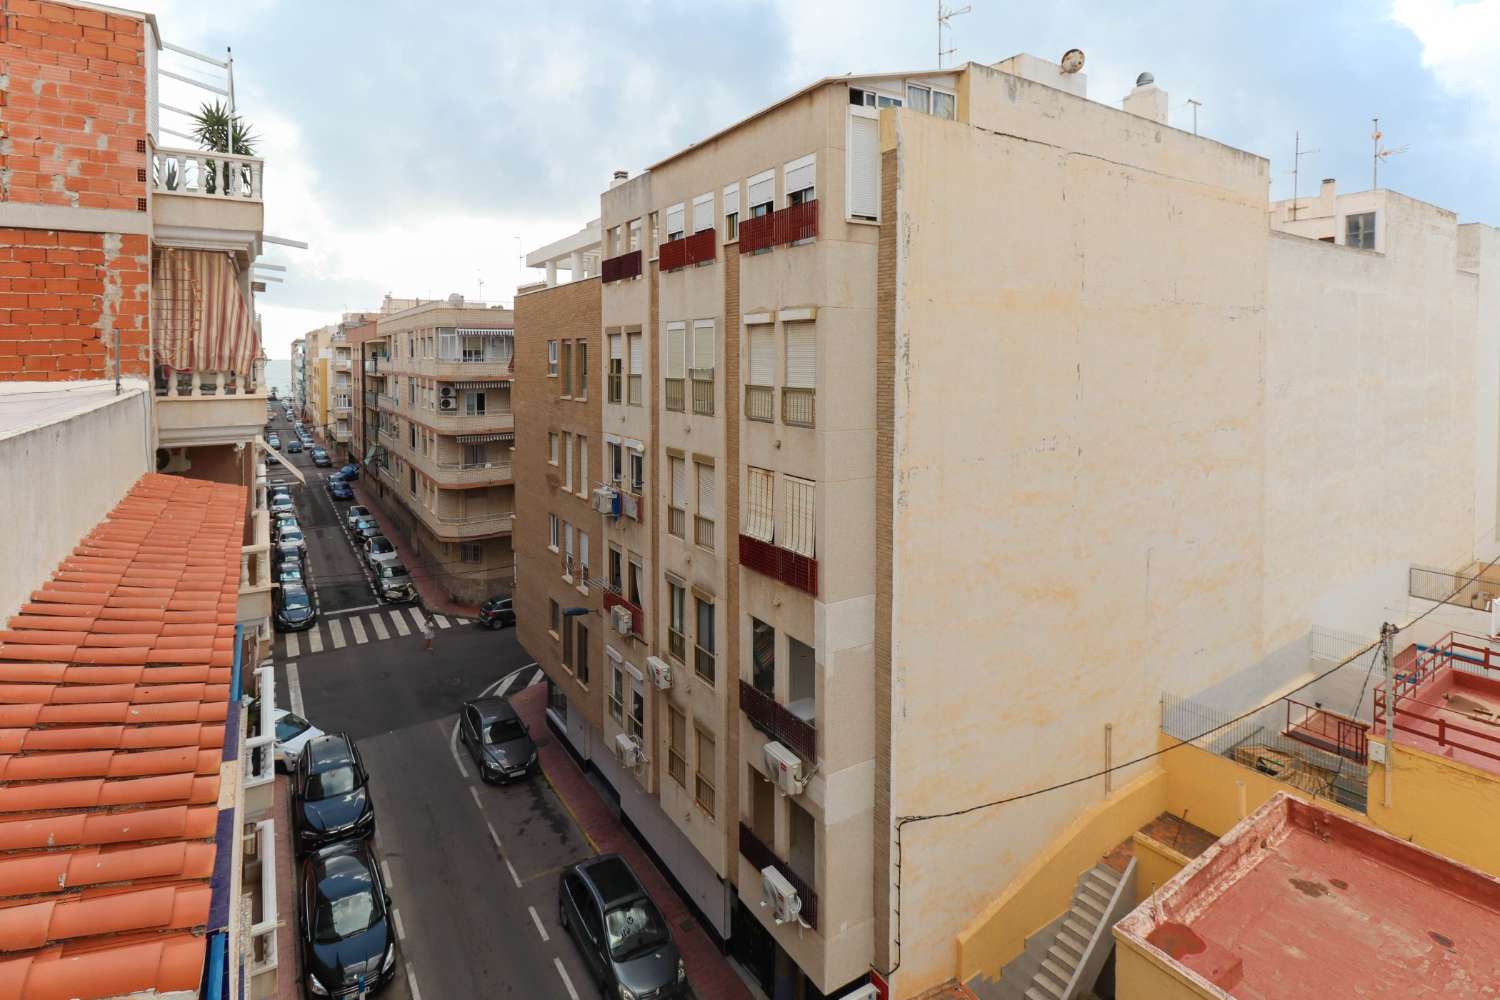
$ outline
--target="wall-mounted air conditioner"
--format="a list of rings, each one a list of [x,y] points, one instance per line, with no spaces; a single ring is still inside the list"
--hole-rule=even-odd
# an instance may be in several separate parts
[[[774,921],[777,925],[798,920],[800,915],[801,901],[796,890],[780,871],[773,866],[767,866],[761,870],[763,886],[762,905],[771,909]]]
[[[641,763],[644,759],[640,740],[635,736],[622,733],[615,736],[615,743],[618,755],[625,766],[634,767]]]
[[[779,742],[773,740],[767,742],[763,748],[763,760],[779,791],[787,795],[799,795],[805,788],[806,783],[802,771],[802,763],[798,755]]]
[[[664,660],[655,656],[649,656],[646,661],[653,684],[657,689],[664,690],[669,689],[672,684],[672,667]]]
[[[631,610],[625,607],[617,605],[612,608],[613,625],[619,635],[631,635],[633,630],[633,616]]]
[[[613,513],[616,493],[610,486],[599,486],[592,491],[592,508],[599,513],[608,515]]]
[[[456,389],[451,385],[445,384],[440,386],[439,391],[440,398],[447,399],[453,399],[456,395]]]
[[[451,397],[445,397],[438,400],[438,409],[442,411],[451,411],[456,409],[456,400]]]

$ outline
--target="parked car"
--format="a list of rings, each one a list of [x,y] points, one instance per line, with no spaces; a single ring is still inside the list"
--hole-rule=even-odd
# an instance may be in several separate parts
[[[303,531],[294,523],[278,532],[278,544],[292,544],[297,546],[300,552],[306,552],[306,541]]]
[[[461,739],[469,749],[485,781],[499,782],[526,778],[537,762],[537,748],[525,725],[506,698],[490,696],[466,702],[461,712],[459,732]]]
[[[359,471],[360,467],[358,463],[347,463],[339,469],[340,474],[347,480],[353,481],[359,478]]]
[[[511,597],[497,595],[489,599],[479,608],[479,622],[492,630],[517,624]]]
[[[374,994],[394,977],[396,966],[396,944],[390,915],[391,900],[370,847],[361,840],[336,844],[314,853],[303,862],[299,897],[301,953],[306,992],[312,996],[364,997]]]
[[[288,442],[285,450],[288,453],[300,453],[304,450],[302,440],[294,438]]]
[[[365,505],[354,505],[346,509],[346,522],[351,529],[355,526],[359,520],[373,516],[370,511]]]
[[[281,533],[285,530],[300,529],[299,524],[295,516],[290,514],[284,514],[277,517],[272,526],[272,534],[273,540],[278,539]]]
[[[295,562],[303,567],[305,572],[305,551],[292,542],[285,543],[278,541],[275,545],[273,557],[278,564],[283,564],[289,562]]]
[[[648,896],[621,855],[604,855],[564,869],[559,885],[559,919],[564,929],[574,938],[592,972],[608,996],[632,997],[649,996],[656,1000],[688,997],[685,967],[662,914]]]
[[[399,556],[394,546],[387,537],[381,533],[365,540],[364,546],[364,554],[367,564],[372,569],[376,569],[380,564],[398,560]]]
[[[415,599],[416,593],[412,579],[405,567],[398,561],[387,561],[375,565],[376,585],[377,591],[382,598],[392,601],[410,601]]]
[[[341,480],[330,480],[328,489],[331,497],[335,500],[352,500],[354,496],[352,489],[348,484]]]
[[[376,536],[382,534],[380,527],[373,517],[366,517],[357,522],[354,529],[354,533],[358,539],[368,539]]]
[[[302,584],[287,583],[275,589],[273,621],[277,631],[301,631],[311,628],[315,624],[317,615],[310,595]]]
[[[309,452],[311,458],[314,464],[319,467],[330,467],[332,462],[325,449],[319,446],[313,446]]]
[[[307,743],[324,735],[322,731],[306,720],[286,709],[276,709],[273,714],[275,733],[276,764],[279,769],[289,771],[296,767],[300,754]]]
[[[300,851],[314,850],[336,841],[364,839],[373,833],[375,822],[374,809],[368,786],[368,777],[357,749],[345,732],[323,735],[308,742],[300,754],[292,782],[292,823],[294,830],[294,843]]]
[[[293,585],[306,586],[304,565],[301,560],[288,560],[278,564],[275,569],[276,581],[284,585]]]
[[[294,502],[289,494],[273,495],[270,499],[270,510],[273,515],[290,513],[294,513],[296,508]]]
[[[281,440],[279,434],[273,433],[267,440],[267,444],[272,448],[280,450],[282,446]]]

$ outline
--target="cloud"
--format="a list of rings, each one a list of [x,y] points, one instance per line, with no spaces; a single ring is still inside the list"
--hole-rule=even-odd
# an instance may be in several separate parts
[[[1488,149],[1491,156],[1500,159],[1500,45],[1500,0],[1479,0],[1462,4],[1454,0],[1395,0],[1390,13],[1391,19],[1412,33],[1422,45],[1422,64],[1453,97],[1472,106],[1471,137],[1479,147]]]

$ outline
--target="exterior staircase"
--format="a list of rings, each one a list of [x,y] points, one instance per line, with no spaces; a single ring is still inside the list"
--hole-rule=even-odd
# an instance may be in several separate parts
[[[1133,859],[1123,876],[1101,863],[1081,875],[1068,910],[1046,927],[1027,938],[1023,952],[1002,970],[1000,979],[990,979],[981,974],[966,984],[982,1000],[1073,1000],[1094,985],[1113,944],[1110,928],[1135,904]]]

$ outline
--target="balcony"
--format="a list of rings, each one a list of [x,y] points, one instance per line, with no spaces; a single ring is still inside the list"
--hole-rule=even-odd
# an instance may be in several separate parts
[[[794,872],[788,864],[780,859],[771,848],[762,842],[748,825],[741,822],[739,828],[739,852],[758,873],[767,867],[775,867],[796,890],[801,904],[800,916],[812,929],[817,930],[817,895],[813,888]]]
[[[694,535],[695,543],[699,546],[710,550],[714,549],[714,535],[715,523],[713,519],[695,515],[694,520],[695,531]]]
[[[348,372],[352,371],[352,360],[346,356],[342,358],[336,358],[333,363],[333,367],[336,372]]]
[[[243,443],[258,436],[265,422],[267,394],[248,380],[241,380],[233,373],[211,372],[177,372],[157,381],[155,390],[158,446],[166,448]]]
[[[603,284],[640,276],[642,272],[642,251],[638,249],[603,261],[601,268]]]
[[[667,410],[677,412],[684,412],[684,380],[680,378],[667,378],[665,382],[664,405]]]
[[[714,369],[693,369],[691,373],[693,414],[713,416],[715,411],[714,404]]]
[[[441,434],[451,435],[510,432],[514,430],[514,415],[511,410],[505,409],[483,413],[469,414],[459,411],[421,410],[413,414],[408,411],[408,415],[414,420]]]
[[[695,234],[662,244],[659,250],[659,266],[662,271],[670,271],[697,264],[711,262],[716,259],[717,243],[717,235],[715,229],[706,229]]]
[[[783,387],[781,391],[782,409],[782,422],[789,426],[811,428],[815,426],[815,389],[809,388]]]
[[[773,213],[744,220],[739,225],[740,251],[742,255],[783,245],[816,239],[818,232],[818,201],[814,199],[797,205],[789,206]]]
[[[745,385],[745,414],[747,419],[755,421],[774,422],[774,388],[767,386]]]
[[[373,410],[378,409],[378,394],[372,391],[367,391],[363,394],[364,404],[367,409]]]
[[[379,372],[378,359],[367,359],[363,361],[363,371],[367,374],[375,374]]]
[[[339,443],[347,443],[350,439],[350,429],[347,423],[334,424],[329,428],[332,439]]]
[[[508,382],[514,378],[513,361],[507,357],[474,360],[447,358],[425,358],[393,359],[387,363],[382,373],[396,373],[450,380],[462,380]]]
[[[1500,715],[1500,645],[1493,639],[1451,632],[1432,646],[1412,646],[1396,658],[1393,691],[1383,684],[1376,688],[1373,700],[1373,735],[1384,735],[1388,711],[1392,716],[1396,743],[1494,775],[1500,774],[1500,732],[1490,721]]]
[[[739,553],[740,563],[747,568],[754,570],[813,596],[818,595],[818,563],[815,558],[803,555],[742,533],[739,537]]]
[[[161,147],[152,150],[151,188],[154,201],[152,221],[159,232],[164,231],[169,238],[180,238],[190,230],[214,230],[258,234],[263,230],[263,160],[255,157],[235,156],[201,150]]]
[[[513,512],[499,512],[462,515],[439,513],[423,507],[403,488],[402,497],[408,508],[438,537],[445,540],[469,540],[506,534],[512,532]]]
[[[631,633],[636,638],[645,641],[643,626],[645,616],[642,608],[626,599],[623,595],[611,589],[605,589],[603,595],[603,608],[607,628],[613,629],[611,609],[617,606],[626,608],[631,613],[632,627]]]
[[[508,462],[487,462],[467,463],[457,460],[442,460],[416,452],[408,453],[404,449],[401,456],[441,486],[467,487],[478,486],[503,485],[512,482],[512,465]]]
[[[376,393],[378,409],[394,411],[400,408],[399,400],[395,397],[382,393]]]
[[[752,724],[773,738],[794,750],[810,762],[815,762],[817,758],[817,743],[815,727],[748,682],[740,680],[740,707]]]

